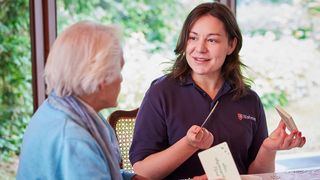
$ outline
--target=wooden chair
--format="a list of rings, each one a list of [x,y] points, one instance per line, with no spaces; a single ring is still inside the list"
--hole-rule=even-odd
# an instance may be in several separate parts
[[[129,111],[121,110],[117,110],[113,112],[109,115],[108,120],[110,124],[113,128],[114,129],[119,142],[120,149],[122,158],[122,161],[120,165],[123,169],[133,172],[133,169],[129,160],[129,148],[130,148],[133,136],[133,133],[136,116],[139,108]]]

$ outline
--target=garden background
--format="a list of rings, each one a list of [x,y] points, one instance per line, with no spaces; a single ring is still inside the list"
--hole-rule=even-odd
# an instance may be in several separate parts
[[[264,105],[270,131],[278,125],[279,118],[273,107],[280,104],[293,116],[299,128],[307,138],[307,143],[304,148],[278,153],[284,156],[319,153],[320,147],[320,133],[319,129],[320,123],[317,112],[320,105],[320,45],[320,1],[314,0],[237,0],[237,17],[244,39],[241,55],[242,60],[249,67],[243,70],[247,76],[255,82],[251,86],[260,96]],[[124,54],[126,62],[123,71],[123,81],[117,109],[132,109],[139,106],[144,95],[152,80],[164,74],[166,69],[171,65],[175,57],[173,51],[181,27],[187,13],[198,4],[206,1],[184,0],[164,0],[160,1],[152,0],[93,0],[89,1],[79,0],[57,0],[58,33],[67,26],[80,20],[88,19],[107,24],[112,23],[118,24],[122,27],[124,36],[123,41]],[[29,25],[29,0],[0,0],[0,105],[0,179],[13,179],[18,161],[20,145],[25,128],[33,113],[31,75],[31,51]],[[115,109],[104,110],[106,116]]]

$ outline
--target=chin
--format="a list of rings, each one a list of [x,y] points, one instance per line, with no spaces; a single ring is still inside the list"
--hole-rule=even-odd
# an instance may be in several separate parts
[[[103,109],[108,108],[113,108],[118,106],[118,105],[117,101],[116,103],[108,103],[104,105]]]
[[[110,107],[117,107],[118,106],[118,102],[117,102],[110,104]]]
[[[209,73],[206,71],[194,71],[194,74],[201,75],[205,75]]]

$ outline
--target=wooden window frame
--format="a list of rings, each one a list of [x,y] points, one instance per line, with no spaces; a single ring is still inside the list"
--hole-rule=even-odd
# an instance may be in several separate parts
[[[57,32],[56,4],[55,0],[29,0],[30,18],[30,27],[31,45],[32,79],[33,103],[34,113],[37,109],[46,98],[44,77],[43,76],[45,63],[51,46],[56,38]]]

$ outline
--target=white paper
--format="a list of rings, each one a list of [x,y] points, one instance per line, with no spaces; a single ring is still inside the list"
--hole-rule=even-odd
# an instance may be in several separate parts
[[[238,171],[234,161],[232,155],[226,142],[217,145],[210,148],[199,153],[198,154],[200,160],[206,174],[209,180],[221,179],[228,180],[241,180],[241,178]]]
[[[279,106],[275,107],[275,108],[283,121],[286,125],[289,131],[291,132],[295,129],[297,129],[297,127],[292,117],[285,111],[280,107]]]

